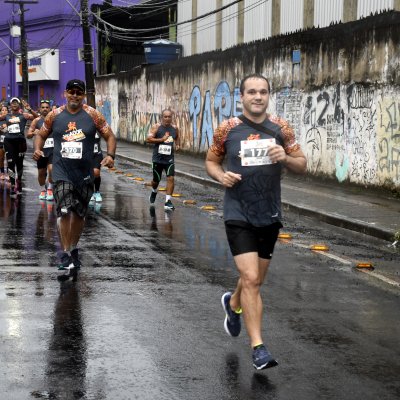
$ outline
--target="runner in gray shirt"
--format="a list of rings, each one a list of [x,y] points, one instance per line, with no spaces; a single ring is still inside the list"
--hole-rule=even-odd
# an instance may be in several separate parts
[[[225,187],[224,210],[225,225],[228,241],[235,263],[240,275],[236,288],[233,293],[227,292],[220,298],[225,312],[224,328],[230,336],[239,336],[241,329],[240,315],[242,308],[245,323],[253,351],[253,365],[257,370],[276,366],[277,363],[265,346],[261,335],[262,315],[262,300],[260,294],[260,288],[265,278],[281,225],[280,188],[281,171],[283,167],[297,173],[306,173],[306,159],[295,139],[294,131],[287,122],[278,117],[274,117],[266,113],[269,100],[270,88],[268,80],[262,75],[255,74],[246,77],[241,81],[240,90],[244,116],[232,118],[223,122],[215,131],[213,143],[207,154],[206,167],[208,174]],[[225,171],[222,166],[225,158],[227,162]]]
[[[105,140],[107,144],[107,156],[102,160],[102,165],[113,168],[116,148],[116,139],[110,127],[101,113],[93,108],[83,103],[85,96],[85,83],[76,79],[67,82],[65,93],[67,104],[56,109],[49,113],[35,140],[35,149],[33,157],[37,162],[43,154],[42,149],[46,139],[52,133],[54,142],[52,175],[54,184],[54,196],[58,219],[58,227],[62,248],[59,270],[68,270],[66,274],[59,277],[60,281],[71,277],[76,278],[77,269],[82,265],[79,258],[77,245],[83,230],[88,205],[93,192],[93,152],[96,130]]]

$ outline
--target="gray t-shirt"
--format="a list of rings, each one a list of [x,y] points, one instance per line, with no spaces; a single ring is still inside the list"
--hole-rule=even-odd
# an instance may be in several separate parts
[[[53,159],[53,167],[52,176],[54,182],[61,181],[71,182],[75,185],[79,185],[93,182],[93,152],[95,141],[96,130],[102,132],[110,129],[102,114],[96,110],[89,106],[83,104],[83,108],[76,114],[71,113],[63,106],[49,113],[41,129],[41,132],[52,133],[54,142]]]
[[[226,162],[226,170],[242,175],[242,180],[230,188],[226,188],[224,199],[224,220],[245,222],[258,227],[267,226],[281,221],[281,175],[282,167],[280,163],[260,165],[242,165],[241,146],[244,141],[248,143],[251,149],[251,140],[275,139],[278,144],[282,145],[287,153],[298,149],[299,147],[295,141],[293,131],[286,123],[285,135],[280,124],[285,120],[267,118],[262,124],[276,135],[270,135],[250,127],[237,118],[232,118],[223,122],[215,131],[213,144],[210,149],[218,156],[224,155]],[[252,150],[248,151],[247,156],[251,155]]]

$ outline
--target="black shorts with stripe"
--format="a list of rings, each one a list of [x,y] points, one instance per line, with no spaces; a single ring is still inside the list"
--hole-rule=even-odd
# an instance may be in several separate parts
[[[156,182],[160,182],[162,175],[162,171],[163,173],[164,169],[167,177],[176,175],[175,174],[175,165],[174,163],[170,163],[166,164],[158,163],[153,162],[152,165],[153,177],[153,181]]]
[[[55,182],[53,192],[56,205],[57,216],[60,217],[67,214],[72,211],[74,212],[82,218],[86,216],[90,200],[94,192],[94,187],[93,183],[85,184],[78,186],[74,186],[71,182],[61,181]]]

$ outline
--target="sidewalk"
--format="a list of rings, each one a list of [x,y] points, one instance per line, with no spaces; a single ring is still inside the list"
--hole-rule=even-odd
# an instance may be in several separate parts
[[[386,192],[329,182],[319,181],[306,176],[293,176],[286,173],[282,182],[282,203],[283,209],[296,211],[304,215],[313,216],[324,222],[366,234],[392,242],[395,232],[400,230],[400,199],[392,196]],[[204,158],[178,152],[175,158],[176,174],[188,176],[193,180],[209,185],[221,187],[220,184],[210,179],[205,171]],[[122,141],[118,141],[117,152],[117,159],[123,159],[146,165],[151,165],[152,148]]]

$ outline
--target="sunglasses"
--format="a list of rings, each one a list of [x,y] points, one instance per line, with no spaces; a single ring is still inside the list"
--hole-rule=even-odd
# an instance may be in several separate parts
[[[82,91],[80,90],[71,89],[67,90],[67,93],[71,95],[83,96],[85,93]]]
[[[50,100],[41,100],[40,102],[41,104],[45,103],[49,105],[50,105]]]

